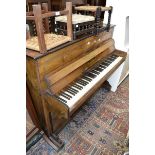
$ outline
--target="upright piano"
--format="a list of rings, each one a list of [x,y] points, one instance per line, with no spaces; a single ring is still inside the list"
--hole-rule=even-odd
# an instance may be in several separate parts
[[[49,138],[54,141],[58,145],[62,143],[55,137],[64,127],[71,118],[73,114],[77,111],[94,92],[102,86],[103,82],[107,80],[111,75],[124,61],[126,57],[126,53],[115,48],[115,43],[112,38],[115,26],[111,24],[109,32],[105,31],[101,32],[97,35],[93,35],[85,36],[79,39],[75,40],[69,40],[65,43],[47,50],[39,52],[39,51],[28,48],[26,50],[27,74],[27,83],[32,99],[35,108],[42,128]],[[29,19],[33,19],[30,16]],[[49,13],[45,15],[49,15]]]

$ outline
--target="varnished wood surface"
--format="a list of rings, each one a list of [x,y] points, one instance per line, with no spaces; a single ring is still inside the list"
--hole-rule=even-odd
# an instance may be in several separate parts
[[[88,92],[75,104],[73,109],[69,112],[68,113],[69,117],[68,118],[68,122],[69,120],[74,113],[89,97],[101,86],[103,82],[107,80],[110,75],[122,64],[126,57],[126,53],[118,50],[114,50],[111,54],[115,54],[119,56],[123,56],[123,59],[111,70],[92,88],[94,89],[92,89]],[[62,127],[63,125],[64,127],[66,123],[59,123],[62,122],[61,118],[58,117],[59,116],[63,113],[64,116],[65,112],[63,109],[61,112],[60,107],[58,108],[55,107],[59,106],[57,105],[64,107],[65,109],[66,105],[62,103],[61,103],[58,101],[56,101],[56,105],[52,105],[52,103],[55,103],[53,96],[51,96],[51,97],[47,99],[47,96],[44,96],[46,101],[47,101],[49,105],[50,103],[51,109],[56,108],[55,110],[56,111],[58,111],[58,115],[56,119],[57,120],[53,121],[55,128],[54,130],[49,131],[49,134],[53,132],[55,132],[59,131]],[[50,123],[47,119],[47,126],[51,126],[51,120]],[[53,111],[49,109],[49,106],[47,109],[47,113],[51,113],[49,112]],[[66,115],[67,117],[67,112]]]
[[[97,37],[88,38],[77,43],[57,51],[57,52],[52,53],[41,58],[37,61],[39,66],[40,80],[42,92],[47,88],[47,86],[45,82],[45,78],[48,73],[50,73],[53,71],[58,69],[59,70],[60,68],[65,66],[71,62],[76,60],[87,53],[91,51],[96,49],[96,48],[101,46],[104,39],[108,39],[102,35]],[[109,39],[111,36],[112,35],[109,35]]]
[[[47,49],[46,48],[45,40],[44,35],[43,27],[42,20],[41,5],[34,5],[33,8],[33,12],[34,14],[36,27],[38,39],[38,43],[40,52],[42,53],[46,52]]]
[[[113,46],[109,48],[100,54],[96,57],[94,58],[89,62],[88,62],[77,69],[73,72],[72,72],[68,75],[63,78],[54,84],[52,86],[50,82],[47,84],[51,87],[49,88],[53,94],[55,94],[62,90],[62,89],[66,87],[75,80],[81,76],[83,72],[84,72],[88,69],[90,68],[103,58],[105,56],[111,53],[114,49],[115,48]]]
[[[27,4],[26,9],[26,11],[32,11],[32,5],[37,4],[48,3],[48,10],[51,10],[51,0],[26,0],[26,6]]]
[[[79,41],[76,41],[66,45],[55,51],[51,51],[46,54],[42,54],[38,55],[32,50],[31,56],[27,54],[27,82],[33,101],[33,103],[37,112],[41,126],[48,135],[52,134],[53,132],[57,132],[67,123],[71,116],[85,101],[110,75],[110,74],[116,70],[117,66],[108,74],[96,85],[94,89],[90,91],[86,97],[82,98],[70,114],[68,109],[65,105],[60,103],[52,97],[52,91],[55,93],[59,92],[60,90],[64,88],[76,78],[81,76],[84,71],[90,68],[99,61],[106,56],[114,51],[119,55],[125,57],[124,53],[115,49],[115,44],[113,40],[112,41],[113,28],[112,26],[110,32],[105,32],[101,33],[97,36],[91,36],[86,38]],[[50,76],[52,77],[51,82],[48,81],[46,77]],[[47,95],[47,90],[49,91],[50,95]],[[54,78],[55,82],[52,83]],[[26,52],[29,53],[29,51]]]
[[[112,40],[110,40],[108,41],[100,47],[95,50],[94,51],[79,58],[73,62],[71,60],[70,64],[68,64],[64,66],[63,67],[61,70],[55,70],[55,71],[50,73],[47,78],[51,84],[53,84],[69,74],[70,73],[77,69],[78,68],[92,59],[101,53],[109,47],[113,45],[112,44],[115,42]]]
[[[30,141],[28,140],[30,139],[36,134],[40,131],[41,128],[40,125],[36,112],[33,105],[31,96],[29,92],[28,87],[26,87],[26,141]]]
[[[57,100],[53,98],[47,93],[45,96],[45,106],[44,108],[46,112],[45,115],[46,124],[48,131],[49,136],[50,135],[52,130],[52,132],[56,132],[56,131],[64,126],[64,124],[66,124],[69,118],[68,112],[68,108],[67,106],[63,104],[58,102]]]

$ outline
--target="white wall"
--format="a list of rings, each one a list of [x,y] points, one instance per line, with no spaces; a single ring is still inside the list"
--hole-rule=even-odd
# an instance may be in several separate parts
[[[114,32],[114,36],[113,37],[115,41],[115,47],[121,50],[124,50],[125,44],[124,45],[125,41],[125,31],[126,31],[125,29],[126,17],[129,16],[129,0],[107,0],[107,2],[106,6],[113,6],[113,11],[112,15],[111,24],[112,24],[116,25]],[[129,39],[129,36],[128,37]]]
[[[129,52],[129,5],[129,1],[125,0],[107,0],[107,2],[106,6],[113,6],[113,11],[111,20],[111,24],[117,25],[116,26],[114,30],[114,34],[113,37],[115,41],[115,48],[126,52]],[[125,63],[123,63],[111,76],[108,80],[112,87],[111,91],[116,91],[117,88],[120,83],[120,77],[121,77],[124,66]],[[127,62],[128,64],[128,61]]]

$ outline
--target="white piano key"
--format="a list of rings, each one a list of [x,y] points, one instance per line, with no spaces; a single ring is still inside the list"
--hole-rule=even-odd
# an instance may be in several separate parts
[[[64,91],[64,92],[72,97],[72,98],[75,97],[75,96],[70,93],[66,91]]]
[[[113,62],[98,75],[94,78],[92,78],[92,81],[88,84],[85,86],[83,86],[81,85],[83,88],[82,90],[78,90],[79,92],[74,96],[70,94],[70,92],[69,95],[73,96],[70,100],[68,100],[62,96],[60,97],[67,101],[67,103],[66,103],[68,106],[70,111],[72,111],[76,105],[77,102],[91,89],[105,76],[108,72],[122,60],[122,57],[117,57]],[[80,85],[80,84],[75,83],[78,85]],[[64,92],[67,93],[68,93],[68,92]],[[93,72],[92,74],[94,74]],[[88,78],[90,78],[89,76]],[[74,89],[76,89],[75,87]]]
[[[61,95],[59,95],[59,97],[66,101],[70,101],[69,100]]]
[[[80,90],[78,89],[73,86],[70,87],[78,91]]]
[[[74,86],[72,86],[73,88],[79,91],[81,90],[79,89]]]
[[[89,81],[83,78],[81,78],[82,80],[89,83]]]
[[[93,78],[86,75],[85,76],[93,80]]]
[[[83,88],[84,86],[78,83],[76,83],[77,85]]]

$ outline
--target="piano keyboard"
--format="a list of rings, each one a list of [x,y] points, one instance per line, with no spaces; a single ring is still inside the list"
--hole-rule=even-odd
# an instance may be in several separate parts
[[[79,79],[70,84],[70,85],[58,94],[56,95],[55,96],[56,99],[65,104],[68,106],[70,111],[72,111],[72,110],[80,98],[86,94],[91,88],[92,90],[94,86],[117,64],[122,60],[122,57],[115,55],[114,54],[110,56],[102,62],[96,67],[91,70],[92,71],[87,72]]]

